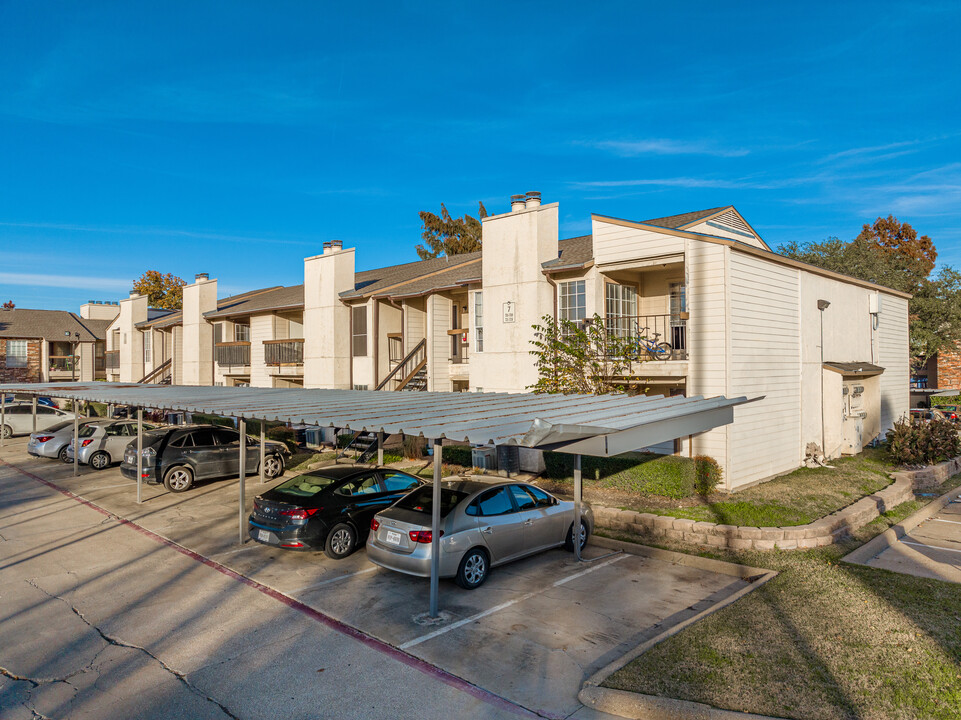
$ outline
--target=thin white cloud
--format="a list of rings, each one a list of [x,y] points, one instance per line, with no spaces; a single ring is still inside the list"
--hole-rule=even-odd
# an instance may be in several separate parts
[[[902,155],[914,150],[904,152],[894,153],[890,153],[890,151],[919,145],[922,142],[918,140],[911,140],[872,146],[868,146],[853,148],[828,155],[820,159],[818,162],[823,163],[854,157],[875,156],[880,153],[880,157],[873,157],[870,159],[882,159]]]
[[[87,277],[83,276],[52,274],[37,274],[0,272],[0,284],[43,287],[76,288],[80,289],[129,291],[133,283],[133,279],[123,278]]]
[[[702,141],[686,141],[661,138],[653,138],[644,140],[630,141],[626,140],[596,141],[582,143],[597,149],[610,151],[620,156],[631,157],[642,155],[702,155],[718,157],[741,157],[747,155],[750,151],[744,148],[726,148],[718,147]]]

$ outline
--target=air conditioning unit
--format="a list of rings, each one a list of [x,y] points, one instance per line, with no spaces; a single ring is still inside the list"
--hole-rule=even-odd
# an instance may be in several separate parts
[[[480,470],[493,472],[497,470],[497,452],[496,447],[490,446],[472,448],[471,454],[473,467]]]

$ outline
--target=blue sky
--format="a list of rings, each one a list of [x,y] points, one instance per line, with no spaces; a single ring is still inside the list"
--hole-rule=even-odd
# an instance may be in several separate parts
[[[733,203],[770,244],[855,236],[863,223],[891,212],[934,239],[943,262],[961,266],[961,104],[959,100],[958,3],[503,3],[129,2],[0,0],[0,298],[24,307],[75,309],[88,298],[120,299],[143,270],[155,269],[191,279],[199,271],[219,278],[222,294],[270,285],[302,283],[302,257],[320,253],[323,240],[338,239],[358,249],[358,270],[415,259],[422,209],[475,213],[480,200],[493,212],[505,212],[510,194],[539,189],[546,202],[560,201],[562,238],[588,233],[590,212],[638,220]]]

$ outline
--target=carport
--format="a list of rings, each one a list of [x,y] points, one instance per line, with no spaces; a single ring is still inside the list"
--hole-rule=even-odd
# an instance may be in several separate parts
[[[479,445],[511,445],[574,454],[574,486],[575,518],[579,518],[582,500],[581,455],[607,457],[692,435],[733,422],[735,406],[759,399],[608,395],[547,395],[492,393],[428,392],[412,393],[317,389],[277,389],[152,385],[121,383],[0,384],[0,426],[6,392],[50,396],[81,402],[99,402],[138,408],[138,503],[141,491],[142,412],[144,408],[205,414],[237,418],[240,432],[239,537],[242,544],[246,537],[246,420],[261,419],[261,459],[264,445],[263,421],[341,428],[375,434],[381,439],[390,434],[412,435],[432,440],[434,456],[432,537],[431,541],[430,616],[438,615],[441,469],[443,440]],[[74,422],[74,443],[78,442],[78,420]],[[579,560],[579,543],[573,543]]]

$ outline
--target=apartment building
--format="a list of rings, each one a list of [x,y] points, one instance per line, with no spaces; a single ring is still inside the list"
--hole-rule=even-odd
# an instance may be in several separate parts
[[[356,251],[336,241],[324,243],[323,253],[304,259],[304,285],[266,288],[218,300],[215,280],[201,274],[184,289],[183,311],[152,317],[141,295],[122,300],[115,334],[119,352],[117,379],[136,381],[163,366],[174,384],[320,387],[388,391],[526,391],[538,378],[531,351],[532,326],[547,315],[581,324],[598,314],[611,332],[632,343],[656,339],[672,346],[663,359],[647,359],[646,353],[611,382],[648,394],[764,397],[737,410],[736,423],[656,449],[661,451],[711,455],[724,466],[727,488],[736,489],[794,469],[813,451],[830,457],[858,452],[908,410],[909,381],[907,295],[776,255],[735,208],[729,206],[642,221],[591,215],[591,235],[559,238],[559,204],[542,204],[538,193],[512,197],[510,211],[484,218],[482,251],[356,272]]]

